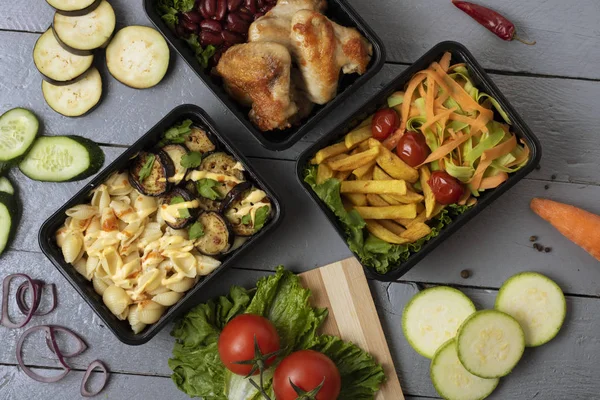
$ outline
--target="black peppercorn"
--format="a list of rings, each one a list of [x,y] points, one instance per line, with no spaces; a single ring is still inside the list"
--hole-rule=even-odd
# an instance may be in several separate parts
[[[467,279],[469,278],[471,274],[470,271],[465,269],[460,272],[460,274],[463,279]]]

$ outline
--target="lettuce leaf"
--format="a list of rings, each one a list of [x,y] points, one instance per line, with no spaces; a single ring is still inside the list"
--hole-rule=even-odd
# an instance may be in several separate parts
[[[413,243],[401,245],[390,244],[366,232],[365,227],[365,222],[355,210],[349,212],[344,209],[340,194],[340,181],[334,178],[329,179],[321,184],[316,184],[316,166],[311,166],[305,170],[305,176],[304,181],[309,184],[318,197],[326,204],[341,221],[347,235],[346,239],[350,249],[360,260],[362,264],[373,269],[380,274],[385,274],[397,268],[413,254],[421,250],[424,243],[433,238],[438,236],[443,229],[452,222],[453,218],[468,210],[470,206],[449,205],[437,216],[428,222],[431,232],[426,236]]]
[[[217,345],[218,337],[225,324],[240,313],[251,313],[265,316],[273,322],[280,336],[281,346],[284,350],[282,357],[294,351],[308,349],[320,351],[329,356],[338,367],[342,377],[343,389],[338,400],[350,400],[373,399],[375,393],[385,378],[382,367],[367,353],[353,344],[331,336],[316,334],[327,315],[327,310],[312,307],[309,301],[310,291],[302,286],[298,277],[280,266],[273,275],[260,279],[255,290],[248,290],[235,286],[231,288],[229,294],[209,301],[194,308],[177,322],[171,334],[176,338],[172,357],[168,363],[173,372],[172,378],[178,388],[193,397],[201,397],[208,400],[261,400],[261,396],[245,379],[226,370],[220,360]],[[271,383],[274,367],[265,373],[267,391],[272,392]]]

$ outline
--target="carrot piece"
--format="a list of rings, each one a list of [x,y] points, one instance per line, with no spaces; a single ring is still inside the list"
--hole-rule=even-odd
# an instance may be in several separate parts
[[[546,199],[534,198],[530,204],[531,209],[539,216],[547,221],[563,235],[574,243],[581,247],[589,253],[595,258],[600,261],[600,216],[591,213],[580,208]]]

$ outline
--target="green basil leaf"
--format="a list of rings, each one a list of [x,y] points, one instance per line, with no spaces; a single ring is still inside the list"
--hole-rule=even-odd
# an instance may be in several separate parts
[[[139,181],[141,182],[143,181],[150,176],[156,157],[154,154],[150,154],[147,159],[145,163],[141,169],[139,173]]]
[[[163,133],[161,141],[158,143],[158,147],[162,147],[167,144],[173,143],[177,144],[181,144],[185,142],[186,137],[191,133],[191,125],[194,123],[188,119],[177,125],[175,125],[170,128]]]
[[[255,214],[254,225],[254,231],[256,232],[262,229],[268,218],[270,213],[270,206],[263,206],[257,210]]]
[[[197,189],[199,194],[203,197],[207,198],[211,200],[216,200],[221,198],[220,194],[213,188],[220,184],[214,180],[205,178],[198,181],[196,185],[197,185]]]
[[[202,159],[202,155],[200,152],[192,151],[184,155],[181,159],[181,166],[185,167],[186,168],[195,168],[200,166]]]
[[[201,222],[197,221],[189,227],[188,232],[189,238],[190,240],[194,240],[204,236],[205,235],[204,228],[203,224]]]

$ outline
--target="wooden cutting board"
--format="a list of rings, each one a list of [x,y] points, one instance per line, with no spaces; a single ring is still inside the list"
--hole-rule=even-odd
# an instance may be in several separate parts
[[[373,300],[362,266],[355,258],[349,258],[299,275],[303,285],[312,291],[311,303],[316,307],[328,307],[329,315],[321,329],[322,333],[333,335],[354,343],[371,354],[383,366],[387,380],[376,396],[377,400],[404,400],[400,384]]]

